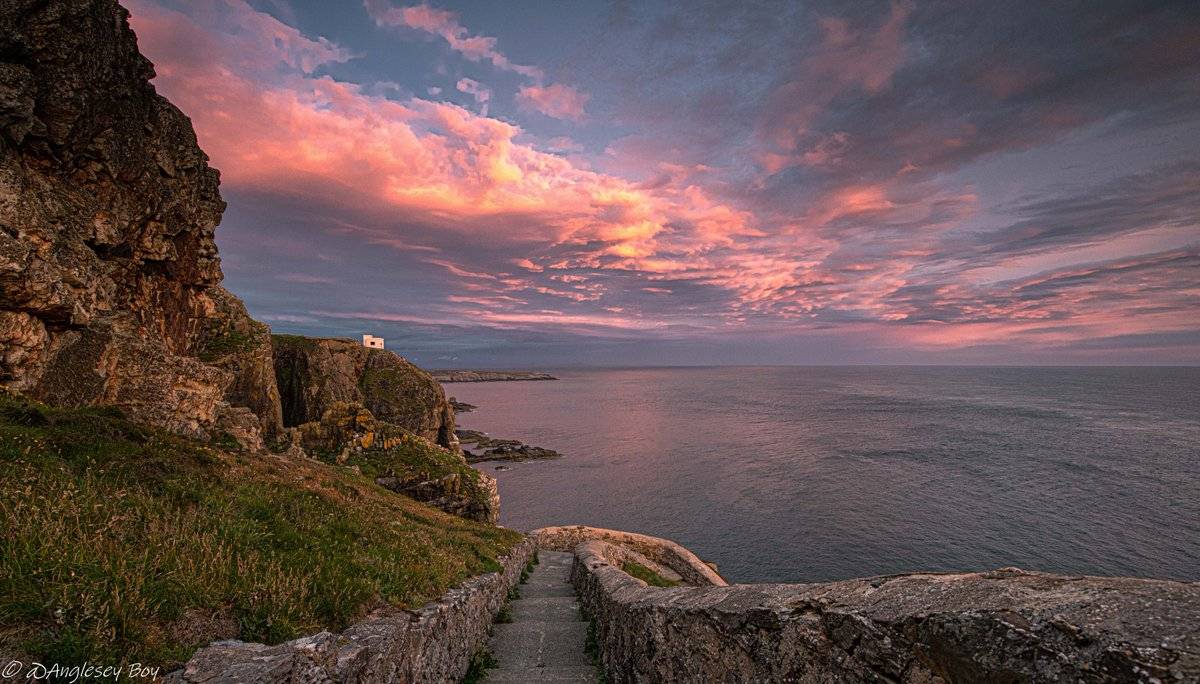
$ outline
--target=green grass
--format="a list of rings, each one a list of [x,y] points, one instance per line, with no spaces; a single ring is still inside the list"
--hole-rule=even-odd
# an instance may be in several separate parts
[[[364,406],[378,418],[418,433],[429,430],[436,424],[432,409],[443,398],[439,386],[427,373],[389,351],[373,349],[368,351],[368,360],[358,382]]]
[[[622,563],[622,569],[628,574],[647,583],[648,585],[658,587],[671,587],[678,586],[679,582],[663,577],[648,567],[632,561],[626,561]]]
[[[511,603],[506,602],[497,613],[493,621],[497,624],[510,624],[515,620],[513,619]]]
[[[485,679],[488,670],[498,667],[499,664],[494,655],[490,650],[484,648],[477,652],[473,656],[467,673],[462,681],[462,684],[477,684]]]
[[[226,330],[206,341],[198,352],[198,357],[204,362],[212,362],[231,354],[248,352],[253,349],[258,342],[258,338],[253,335],[237,330]]]
[[[321,338],[316,338],[299,335],[287,334],[273,334],[271,335],[272,343],[276,348],[281,348],[298,347],[302,349],[309,350],[314,349]]]
[[[473,500],[481,507],[486,506],[489,494],[482,485],[480,472],[465,463],[459,455],[415,435],[381,424],[371,447],[360,451],[353,451],[347,455],[344,465],[359,468],[363,475],[373,479],[379,477],[395,477],[405,481],[441,479],[449,475],[457,475],[459,492]],[[317,453],[317,458],[333,463],[336,457],[331,453]],[[385,442],[395,442],[384,448]]]
[[[608,680],[607,673],[603,665],[598,638],[597,626],[595,618],[585,606],[580,605],[580,619],[587,623],[585,637],[585,653],[590,659],[596,675],[597,683],[602,684],[607,684]]]
[[[386,490],[347,469],[311,461],[230,452],[133,425],[112,409],[54,409],[0,394],[0,651],[22,653],[37,660],[62,664],[138,662],[169,667],[185,661],[195,648],[219,637],[276,643],[324,629],[338,631],[380,605],[419,606],[471,575],[500,569],[496,559],[520,538],[516,533],[448,515]]]

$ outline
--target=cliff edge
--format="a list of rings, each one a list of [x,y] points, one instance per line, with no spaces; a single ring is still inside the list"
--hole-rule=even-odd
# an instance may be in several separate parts
[[[0,384],[57,406],[116,405],[138,421],[199,438],[214,438],[228,432],[253,449],[283,429],[266,328],[250,319],[240,302],[221,287],[222,274],[213,235],[225,206],[218,189],[219,177],[198,145],[188,118],[153,89],[154,66],[140,54],[125,11],[113,0],[74,0],[48,3],[19,0],[0,3]]]

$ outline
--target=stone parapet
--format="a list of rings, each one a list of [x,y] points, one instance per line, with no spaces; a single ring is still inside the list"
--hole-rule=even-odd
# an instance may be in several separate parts
[[[815,584],[779,584],[654,588],[622,571],[611,559],[621,557],[606,541],[590,540],[576,546],[572,580],[584,610],[593,619],[598,653],[611,682],[897,682],[926,684],[960,682],[1200,682],[1200,584],[1160,580],[1053,575],[1010,568],[981,573],[900,575]]]
[[[576,525],[541,528],[530,532],[530,536],[541,549],[570,552],[583,542],[593,540],[601,540],[637,553],[654,563],[664,566],[681,577],[684,583],[696,586],[726,586],[726,582],[712,567],[682,545],[669,540],[642,534],[602,528]]]

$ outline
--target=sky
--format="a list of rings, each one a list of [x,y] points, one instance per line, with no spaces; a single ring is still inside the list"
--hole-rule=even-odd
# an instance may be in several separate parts
[[[227,286],[276,331],[327,336],[381,335],[389,348],[429,367],[538,367],[575,365],[812,364],[1200,364],[1200,3],[1132,1],[1013,3],[914,0],[839,2],[480,1],[415,4],[392,0],[122,0],[145,55],[156,65],[155,87],[192,119],[200,144],[221,174],[227,209],[217,235]]]

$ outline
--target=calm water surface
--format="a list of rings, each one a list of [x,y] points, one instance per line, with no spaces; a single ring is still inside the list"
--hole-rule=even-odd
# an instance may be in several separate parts
[[[480,408],[459,418],[460,425],[562,451],[562,460],[515,464],[497,473],[494,463],[480,465],[500,479],[503,524],[524,530],[546,525],[579,523],[644,532],[681,541],[737,582],[814,581],[921,570],[971,570],[1013,566],[1059,572],[1200,579],[1200,368],[695,368],[556,371],[557,382],[447,384],[447,392]]]

